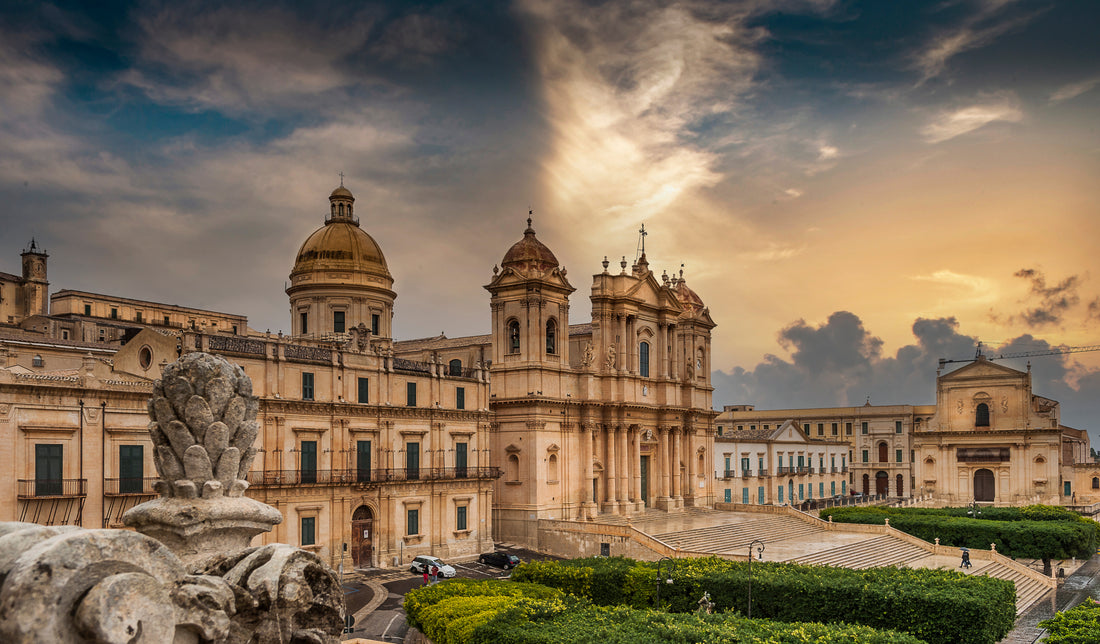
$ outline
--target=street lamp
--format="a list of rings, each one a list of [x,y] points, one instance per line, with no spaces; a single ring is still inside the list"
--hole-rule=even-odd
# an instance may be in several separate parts
[[[760,560],[762,560],[762,554],[765,548],[764,541],[755,538],[748,546],[748,610],[747,617],[751,619],[752,604],[751,593],[752,570],[753,552],[754,545],[756,547],[757,555]]]
[[[672,584],[673,582],[672,574],[674,573],[676,563],[674,559],[670,557],[661,557],[657,563],[657,583],[656,604],[656,608],[660,609],[660,592],[662,579],[661,570],[663,563],[667,561],[668,565],[664,579],[666,584]]]
[[[978,519],[981,514],[980,506],[975,499],[970,506],[970,508],[967,512],[967,514],[972,516],[972,518]]]

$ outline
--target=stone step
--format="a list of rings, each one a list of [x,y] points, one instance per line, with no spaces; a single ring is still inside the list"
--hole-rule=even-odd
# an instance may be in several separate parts
[[[882,535],[864,541],[834,548],[795,559],[795,563],[836,566],[857,569],[906,564],[928,556],[928,552],[916,545],[888,535]]]

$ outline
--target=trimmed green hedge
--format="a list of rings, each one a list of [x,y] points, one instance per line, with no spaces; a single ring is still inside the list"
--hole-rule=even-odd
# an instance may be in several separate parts
[[[1090,598],[1086,598],[1085,603],[1066,611],[1057,613],[1053,618],[1039,622],[1039,626],[1048,630],[1049,636],[1043,641],[1047,644],[1094,644],[1100,641],[1100,604]]]
[[[781,623],[758,619],[748,620],[733,614],[698,615],[666,613],[622,607],[596,607],[584,600],[535,584],[483,581],[456,580],[410,591],[406,596],[405,607],[409,624],[419,629],[436,644],[633,644],[666,643],[721,644],[735,642],[745,644],[922,644],[920,640],[908,634],[843,624]]]
[[[933,644],[965,643],[992,644],[1011,631],[1015,618],[1015,589],[1012,582],[981,576],[969,576],[953,571],[887,568],[862,570],[766,562],[752,564],[753,616],[784,621],[844,622],[904,631]],[[511,579],[556,587],[603,605],[625,605],[640,609],[656,605],[656,564],[619,558],[590,558],[556,562],[532,562],[515,568]],[[717,610],[733,610],[747,614],[748,563],[713,558],[677,559],[672,584],[660,583],[661,607],[674,612],[693,612],[704,591],[709,592]],[[600,579],[600,593],[587,592],[596,585],[594,579]]]
[[[991,543],[996,543],[998,552],[1011,557],[1040,558],[1088,558],[1095,552],[1100,541],[1100,525],[1073,512],[1056,506],[1035,505],[1021,508],[982,508],[979,519],[967,518],[967,508],[913,508],[847,507],[822,510],[821,517],[838,523],[883,524],[888,517],[892,527],[933,543],[938,537],[941,545],[988,550]]]

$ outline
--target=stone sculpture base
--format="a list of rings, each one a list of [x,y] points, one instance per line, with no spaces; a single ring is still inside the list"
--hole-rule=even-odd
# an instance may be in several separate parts
[[[282,521],[281,513],[273,507],[246,497],[230,497],[186,499],[163,497],[142,504],[127,511],[122,518],[124,524],[163,543],[186,564],[190,565],[216,555],[243,550],[250,546],[252,538],[263,532],[267,532]]]

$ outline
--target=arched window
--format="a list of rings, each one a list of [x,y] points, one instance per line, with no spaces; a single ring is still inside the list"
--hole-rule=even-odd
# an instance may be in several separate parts
[[[989,406],[985,403],[981,403],[977,405],[976,412],[975,426],[980,427],[989,427],[990,423]]]
[[[1095,489],[1100,489],[1100,478],[1096,477],[1092,477],[1092,488]]]
[[[557,329],[556,320],[552,319],[549,319],[546,324],[546,354],[556,354],[556,341]]]
[[[642,377],[650,377],[650,346],[648,342],[642,341],[639,346],[639,372]]]
[[[520,329],[518,321],[513,319],[508,322],[507,327],[508,336],[507,340],[510,354],[515,354],[520,352]]]
[[[519,460],[517,454],[510,454],[507,459],[507,463],[505,475],[507,480],[512,481],[519,481]]]
[[[460,376],[462,373],[462,363],[460,359],[452,359],[449,363],[449,375],[454,376]]]
[[[556,454],[551,454],[548,459],[547,478],[548,481],[558,481],[558,460]]]
[[[32,358],[32,367],[44,367],[44,361],[41,355],[37,354]]]
[[[888,446],[886,442],[880,442],[878,445],[878,462],[883,463],[888,462]]]

